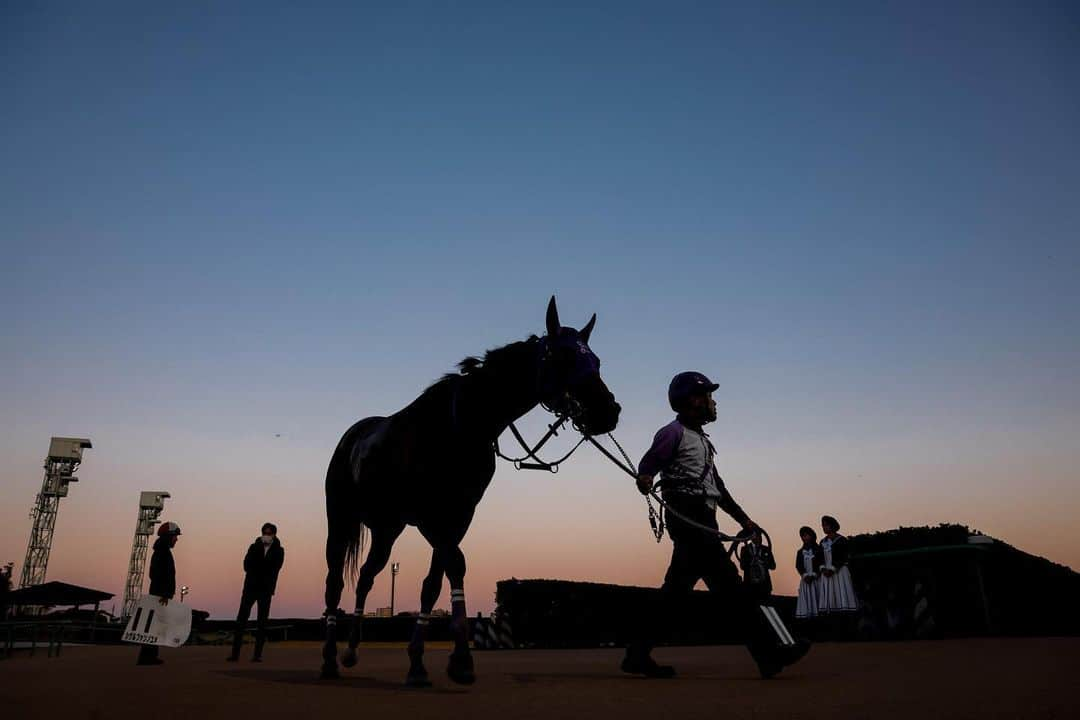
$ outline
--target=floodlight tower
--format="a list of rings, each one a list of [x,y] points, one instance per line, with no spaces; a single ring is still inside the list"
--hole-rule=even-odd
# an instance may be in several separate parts
[[[60,498],[67,496],[70,483],[79,481],[73,474],[81,463],[83,450],[92,447],[91,440],[82,438],[52,437],[47,458],[44,465],[45,473],[43,483],[31,513],[33,524],[26,554],[21,573],[20,588],[44,583],[53,537]]]
[[[133,614],[142,595],[143,577],[149,540],[155,531],[155,525],[160,522],[159,518],[164,508],[164,500],[170,497],[169,492],[159,491],[142,491],[140,495],[139,508],[125,589],[122,613],[122,618],[128,618]]]

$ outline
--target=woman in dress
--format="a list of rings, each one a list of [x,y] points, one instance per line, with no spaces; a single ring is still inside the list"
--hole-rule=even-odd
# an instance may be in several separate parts
[[[858,604],[848,563],[849,556],[847,539],[839,533],[840,525],[834,517],[826,515],[822,517],[822,527],[825,537],[821,543],[823,559],[818,583],[818,609],[821,614],[840,614],[853,613],[858,610]]]
[[[796,553],[795,566],[801,577],[799,586],[796,610],[796,618],[802,620],[810,620],[818,616],[818,588],[816,583],[823,560],[822,548],[817,542],[817,536],[814,530],[806,525],[798,530],[803,544]]]

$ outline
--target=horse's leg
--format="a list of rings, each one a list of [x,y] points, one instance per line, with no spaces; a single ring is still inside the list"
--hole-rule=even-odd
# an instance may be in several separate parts
[[[344,583],[343,575],[348,539],[340,533],[331,531],[328,535],[326,545],[326,557],[328,572],[326,577],[325,600],[325,640],[323,650],[323,663],[321,671],[321,678],[335,678],[339,676],[336,657],[337,614]]]
[[[427,634],[430,615],[440,594],[444,575],[444,571],[437,552],[433,551],[430,569],[422,585],[420,614],[408,647],[408,654],[410,661],[410,667],[406,680],[406,685],[413,687],[427,687],[431,685],[426,669],[423,664],[424,646]]]
[[[466,567],[465,558],[457,543],[436,549],[451,588],[451,607],[452,613],[451,628],[454,639],[455,646],[450,656],[447,671],[450,680],[462,684],[472,684],[475,680],[474,665],[468,642],[468,620],[465,601],[464,582]]]
[[[399,525],[371,527],[371,544],[367,558],[360,568],[356,591],[356,605],[351,624],[347,650],[342,657],[342,664],[346,667],[353,667],[357,661],[356,649],[361,639],[361,627],[366,599],[373,585],[375,577],[386,567],[394,543],[404,529],[404,523]]]

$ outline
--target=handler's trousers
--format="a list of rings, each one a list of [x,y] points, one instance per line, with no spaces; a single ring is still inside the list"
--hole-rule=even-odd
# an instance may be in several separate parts
[[[264,594],[244,593],[242,597],[235,627],[232,654],[233,658],[239,656],[243,638],[244,629],[250,616],[253,605],[257,605],[257,616],[254,657],[260,658],[265,644],[265,627],[269,615],[272,595]]]
[[[687,524],[668,512],[666,518],[668,531],[673,543],[672,558],[661,589],[659,600],[645,610],[636,637],[626,649],[629,656],[647,656],[658,641],[664,637],[673,618],[681,616],[698,580],[704,580],[712,596],[716,598],[718,609],[730,618],[731,626],[755,658],[773,649],[777,642],[760,609],[757,594],[748,586],[743,584],[723,542],[716,536]],[[669,495],[664,499],[676,512],[698,523],[717,529],[716,512],[698,498],[685,498]]]

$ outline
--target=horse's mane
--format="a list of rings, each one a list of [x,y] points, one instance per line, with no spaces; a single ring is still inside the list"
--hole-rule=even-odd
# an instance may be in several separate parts
[[[540,339],[535,335],[531,335],[527,340],[515,342],[489,350],[484,353],[483,357],[469,356],[457,363],[458,371],[445,374],[426,389],[424,395],[447,383],[457,381],[466,376],[480,376],[486,374],[497,374],[508,366],[517,362],[523,357],[526,351],[532,353],[531,346]]]

